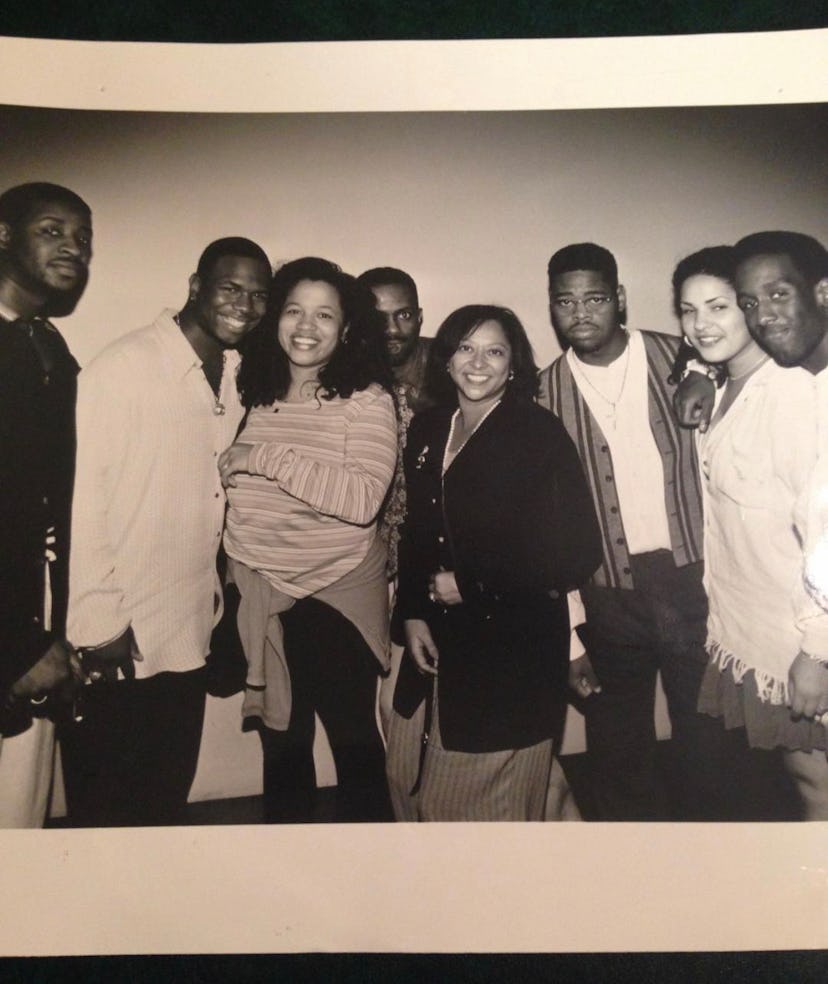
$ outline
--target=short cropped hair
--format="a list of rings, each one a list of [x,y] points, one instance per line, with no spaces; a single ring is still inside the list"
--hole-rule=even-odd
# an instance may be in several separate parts
[[[414,279],[406,272],[398,268],[388,267],[376,267],[365,271],[357,278],[358,282],[365,287],[372,290],[376,287],[393,284],[402,286],[408,289],[413,297],[415,306],[419,307],[418,292]]]
[[[761,255],[787,255],[809,285],[814,285],[828,276],[828,251],[817,239],[805,234],[788,231],[763,231],[745,236],[736,243],[735,248],[737,265],[750,258]]]
[[[425,387],[428,394],[438,405],[457,406],[457,388],[447,372],[447,365],[463,339],[467,338],[486,321],[495,321],[501,326],[511,349],[511,372],[513,377],[508,383],[506,393],[509,397],[529,402],[535,398],[538,388],[537,367],[535,363],[532,348],[523,326],[512,310],[494,305],[475,304],[462,307],[453,312],[443,321],[430,347],[425,376]]]
[[[548,282],[551,287],[552,278],[561,274],[581,270],[598,272],[604,277],[610,287],[614,290],[619,286],[617,263],[612,253],[608,249],[593,243],[587,242],[565,246],[552,255],[548,263],[547,270]]]
[[[719,245],[704,248],[682,259],[677,265],[672,276],[672,296],[674,313],[677,317],[681,317],[680,298],[682,285],[692,276],[701,275],[713,276],[733,286],[736,264],[736,253],[733,247],[725,245]]]
[[[271,271],[270,262],[264,250],[257,244],[251,240],[243,237],[225,237],[210,243],[203,251],[198,262],[196,273],[200,278],[208,279],[218,261],[227,256],[247,258],[260,261]]]
[[[30,182],[10,188],[0,195],[0,221],[15,227],[26,221],[39,206],[50,203],[61,204],[91,216],[91,208],[78,194],[63,186],[46,182]]]

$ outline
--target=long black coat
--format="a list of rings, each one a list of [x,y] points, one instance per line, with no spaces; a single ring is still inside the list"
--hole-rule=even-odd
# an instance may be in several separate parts
[[[55,637],[64,637],[68,594],[68,559],[70,518],[75,456],[75,412],[78,366],[61,335],[51,326],[41,325],[37,334],[42,358],[25,328],[0,320],[0,705],[10,686],[38,661]],[[44,588],[46,535],[49,528],[54,527],[56,560],[51,565],[52,631],[44,629]],[[8,735],[24,729],[30,722],[26,704],[17,704],[12,713],[0,713],[0,733]]]
[[[441,738],[445,749],[482,752],[525,747],[560,734],[566,709],[569,624],[565,592],[586,580],[602,561],[599,528],[575,447],[557,417],[536,405],[509,399],[508,394],[467,442],[442,479],[442,462],[453,410],[439,407],[417,416],[409,428],[405,457],[407,513],[402,536],[396,620],[425,619],[439,651],[438,695]],[[406,653],[394,697],[394,708],[408,718],[428,693],[429,684]],[[463,603],[444,607],[428,600],[428,580],[438,570],[454,571]]]

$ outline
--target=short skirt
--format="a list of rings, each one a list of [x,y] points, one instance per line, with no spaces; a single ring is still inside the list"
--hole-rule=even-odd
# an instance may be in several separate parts
[[[722,669],[711,660],[707,667],[701,683],[698,706],[700,712],[722,719],[726,729],[744,727],[750,747],[765,749],[782,748],[791,751],[827,750],[826,726],[807,719],[792,720],[789,707],[783,704],[774,704],[760,699],[753,669],[747,671],[740,682],[736,682],[729,667]]]

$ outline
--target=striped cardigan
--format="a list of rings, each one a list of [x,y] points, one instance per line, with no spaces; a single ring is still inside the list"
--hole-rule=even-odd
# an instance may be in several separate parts
[[[702,509],[698,466],[692,431],[680,428],[673,412],[671,396],[667,382],[680,341],[677,337],[651,332],[641,332],[647,356],[649,389],[648,402],[651,429],[661,456],[664,473],[664,492],[672,550],[676,566],[683,566],[702,559]],[[567,359],[562,356],[540,373],[539,403],[560,418],[578,449],[600,523],[603,547],[603,562],[590,581],[595,585],[630,589],[634,587],[610,451],[600,427],[588,407],[572,375]]]

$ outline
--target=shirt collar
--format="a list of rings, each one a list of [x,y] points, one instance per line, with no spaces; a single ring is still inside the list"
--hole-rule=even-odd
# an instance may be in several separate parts
[[[202,366],[202,361],[190,344],[175,319],[177,312],[170,308],[164,310],[156,321],[156,325],[163,340],[163,349],[166,353],[171,367],[182,379],[192,370],[200,370]],[[239,365],[240,355],[236,349],[225,349],[225,369],[233,370]]]

